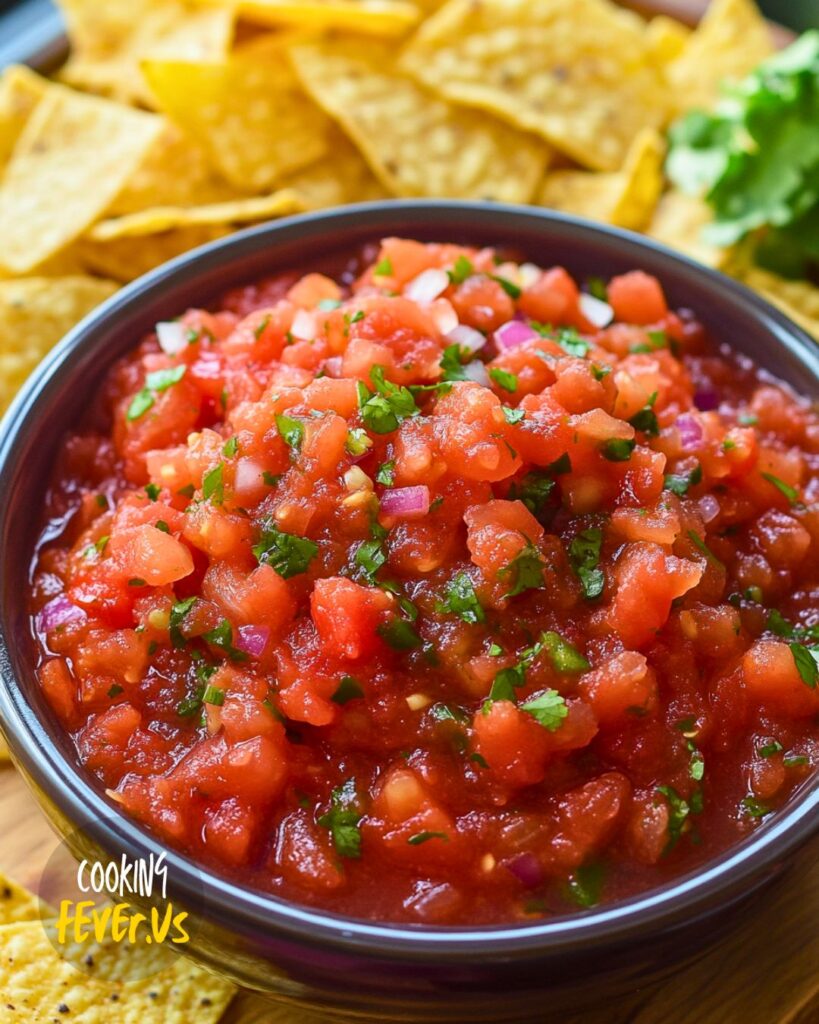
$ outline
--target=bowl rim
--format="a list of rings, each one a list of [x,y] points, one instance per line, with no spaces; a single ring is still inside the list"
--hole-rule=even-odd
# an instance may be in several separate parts
[[[639,935],[696,918],[718,899],[735,900],[819,830],[819,772],[805,782],[787,804],[750,835],[700,867],[661,886],[619,902],[525,924],[442,927],[372,921],[345,916],[299,904],[238,884],[163,844],[149,831],[111,806],[78,765],[61,755],[49,728],[25,698],[27,684],[17,679],[10,661],[5,622],[0,624],[0,728],[29,785],[48,794],[65,818],[83,828],[93,842],[110,854],[144,857],[165,853],[171,897],[196,906],[206,889],[205,916],[247,934],[254,929],[306,945],[412,963],[480,963],[516,955],[521,958],[615,946]],[[387,200],[345,206],[286,217],[240,231],[186,253],[131,282],[87,316],[61,340],[31,374],[0,424],[0,490],[14,460],[15,441],[36,422],[43,388],[59,374],[68,357],[80,347],[91,346],[98,332],[143,300],[178,280],[194,279],[203,265],[226,266],[237,254],[321,234],[372,222],[372,238],[389,232],[389,223],[412,215],[421,234],[432,228],[457,232],[459,217],[497,233],[500,218],[510,225],[523,219],[610,245],[616,243],[639,260],[647,255],[662,278],[662,267],[681,269],[722,292],[724,306],[735,313],[741,303],[819,382],[819,357],[815,343],[805,331],[745,286],[645,236],[541,208],[487,202],[443,200]]]

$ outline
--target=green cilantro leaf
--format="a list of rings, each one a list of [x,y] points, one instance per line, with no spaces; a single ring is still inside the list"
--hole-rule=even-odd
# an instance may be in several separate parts
[[[789,646],[802,682],[810,689],[815,689],[819,678],[819,646],[809,647],[793,641]]]
[[[224,619],[214,629],[204,634],[205,640],[225,653],[232,661],[239,662],[248,661],[248,656],[245,652],[238,649],[233,645],[233,629],[228,619]]]
[[[460,572],[447,584],[443,601],[439,603],[438,608],[442,612],[455,614],[468,624],[477,624],[485,621],[485,613],[476,594],[472,580],[466,572]]]
[[[340,705],[344,705],[350,701],[364,696],[364,691],[360,683],[353,677],[349,675],[344,675],[330,700]]]
[[[499,579],[509,579],[510,587],[504,597],[513,597],[531,589],[543,589],[545,585],[543,575],[545,566],[540,553],[527,537],[526,544],[510,563],[498,573]]]
[[[601,450],[601,454],[609,461],[616,462],[623,462],[628,461],[636,445],[635,440],[631,440],[616,438],[605,442]]]
[[[572,900],[583,908],[591,908],[600,902],[604,880],[604,870],[601,864],[594,863],[580,866],[570,877],[567,884],[568,891]]]
[[[278,414],[275,418],[278,433],[282,438],[291,450],[291,453],[294,457],[300,450],[303,442],[304,434],[304,424],[300,421],[285,414]]]
[[[340,856],[350,859],[358,859],[361,854],[361,838],[359,826],[362,816],[358,808],[355,779],[350,778],[333,791],[331,797],[331,809],[317,819],[319,825],[329,830],[335,849]]]
[[[439,365],[442,371],[442,380],[449,382],[467,380],[464,364],[468,359],[468,354],[456,342],[444,348]]]
[[[403,420],[417,414],[419,410],[409,389],[385,380],[383,366],[376,365],[371,368],[370,375],[376,389],[375,394],[360,380],[357,385],[359,406],[362,418],[367,428],[378,434],[385,434],[396,430]]]
[[[378,262],[374,268],[374,276],[389,277],[394,274],[393,266],[390,259],[385,257]]]
[[[762,472],[760,475],[768,482],[778,489],[786,498],[791,505],[795,505],[799,503],[799,492],[794,488],[786,483],[776,476],[770,473]]]
[[[558,731],[568,713],[568,708],[564,699],[555,689],[549,689],[540,694],[533,697],[520,705],[521,709],[531,715],[538,723],[551,732]]]
[[[447,833],[430,831],[425,831],[413,835],[407,839],[408,844],[414,846],[420,845],[433,839],[438,839],[444,842],[449,842],[449,837]]]
[[[215,505],[219,505],[224,502],[223,463],[220,463],[204,475],[202,484],[203,494],[203,500],[210,501]]]
[[[489,368],[488,375],[501,389],[513,394],[517,389],[518,383],[518,379],[516,375],[497,367]]]
[[[172,648],[181,649],[185,647],[186,643],[186,639],[182,631],[183,622],[188,613],[190,612],[197,600],[196,595],[183,601],[175,603],[171,609],[169,619],[169,634]]]
[[[381,464],[377,470],[375,478],[376,482],[388,487],[392,487],[394,483],[395,460],[388,460]]]
[[[601,529],[593,528],[582,531],[572,539],[569,549],[570,562],[581,583],[584,595],[588,601],[599,598],[603,591],[605,583],[605,577],[603,572],[599,567],[600,556],[603,537]]]
[[[456,285],[461,284],[467,279],[474,274],[474,267],[471,261],[463,255],[459,255],[456,260],[452,269],[447,272],[451,283]]]
[[[689,488],[698,484],[702,481],[702,469],[699,464],[687,474],[669,474],[664,477],[664,488],[681,497],[686,495]]]
[[[592,667],[587,659],[571,644],[554,631],[547,631],[542,634],[542,645],[547,652],[554,667],[558,672],[565,673],[586,672]]]
[[[284,532],[271,520],[266,520],[262,528],[260,540],[253,548],[253,553],[260,565],[269,565],[285,580],[307,571],[313,559],[318,553],[318,545],[310,539]]]
[[[509,280],[498,275],[490,275],[491,279],[500,285],[506,294],[513,299],[519,299],[522,293],[521,288]]]

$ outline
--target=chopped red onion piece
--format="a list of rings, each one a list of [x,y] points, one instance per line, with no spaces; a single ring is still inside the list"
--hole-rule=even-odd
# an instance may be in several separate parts
[[[160,347],[167,355],[175,355],[182,351],[187,345],[187,338],[188,328],[180,321],[158,322],[155,328]]]
[[[447,336],[450,341],[459,345],[461,349],[470,353],[475,353],[484,347],[487,341],[487,337],[479,331],[466,325],[460,324],[448,333]]]
[[[268,643],[270,636],[270,628],[263,626],[244,625],[237,630],[236,647],[240,650],[255,658],[260,657]]]
[[[438,298],[430,306],[430,313],[438,329],[442,334],[447,335],[458,327],[459,323],[457,314],[451,303],[446,299]]]
[[[294,317],[291,327],[291,332],[294,337],[300,340],[311,341],[315,339],[317,332],[316,318],[314,314],[305,310],[298,310]]]
[[[694,398],[694,403],[700,411],[712,411],[718,409],[720,402],[720,397],[714,388],[704,388],[701,390],[696,390]]]
[[[484,363],[479,360],[474,360],[463,366],[464,375],[466,379],[480,384],[486,387],[490,387],[490,379]]]
[[[538,333],[528,323],[512,320],[499,327],[494,333],[494,340],[500,350],[513,348],[539,337]]]
[[[535,888],[543,882],[544,874],[540,863],[533,853],[522,853],[504,862],[504,866],[527,888]]]
[[[427,485],[415,486],[391,489],[384,492],[381,498],[381,510],[388,515],[403,517],[422,516],[428,513],[430,505],[430,494]]]
[[[444,270],[437,268],[429,268],[420,274],[405,286],[404,296],[420,304],[430,303],[443,293],[449,285],[449,276]]]
[[[57,628],[70,622],[83,620],[87,617],[85,611],[72,603],[65,594],[60,594],[47,603],[41,610],[37,617],[37,627],[39,632],[44,633],[50,632]]]
[[[264,469],[258,462],[249,458],[242,458],[237,462],[234,480],[234,491],[240,495],[246,492],[251,492],[258,488],[263,480]]]
[[[579,299],[579,308],[585,319],[598,328],[603,328],[609,325],[614,318],[614,312],[612,307],[606,302],[590,294],[582,293]]]
[[[704,434],[702,426],[698,419],[689,413],[686,413],[678,417],[676,424],[682,449],[686,451],[694,451],[698,450],[702,443],[704,438]]]
[[[699,499],[699,508],[705,522],[710,523],[717,518],[720,513],[720,506],[716,497],[712,495],[706,495]]]

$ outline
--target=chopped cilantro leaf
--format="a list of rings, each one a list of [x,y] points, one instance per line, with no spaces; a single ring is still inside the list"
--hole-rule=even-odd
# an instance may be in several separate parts
[[[364,454],[372,445],[372,441],[367,434],[362,428],[353,428],[348,431],[345,447],[348,452],[354,456],[359,456]]]
[[[581,866],[575,870],[568,880],[567,887],[571,899],[581,907],[588,908],[595,906],[600,902],[604,880],[604,871],[602,865],[595,863]]]
[[[521,409],[516,409],[505,406],[502,406],[502,412],[507,423],[511,425],[515,425],[520,422],[525,418],[525,410]]]
[[[223,619],[215,628],[204,634],[204,639],[215,647],[222,651],[233,661],[240,662],[248,660],[248,656],[245,652],[238,649],[233,645],[233,629],[228,619]]]
[[[515,299],[519,299],[522,293],[520,287],[502,276],[496,275],[490,275],[491,279],[498,283],[510,298]]]
[[[357,807],[356,783],[354,779],[349,779],[341,786],[332,791],[330,810],[318,818],[318,824],[329,830],[335,849],[340,856],[351,859],[358,859],[361,854],[361,839],[359,826],[362,816]]]
[[[579,358],[585,358],[591,348],[590,344],[581,338],[577,331],[573,328],[560,328],[557,333],[554,339],[557,344],[569,355]]]
[[[146,485],[144,489],[150,501],[155,502],[159,497],[161,490],[156,484],[151,483]]]
[[[223,466],[221,463],[215,467],[204,475],[202,484],[203,492],[203,499],[211,502],[216,505],[222,504],[224,499]]]
[[[304,424],[300,421],[294,418],[284,414],[280,414],[275,417],[277,429],[279,434],[291,450],[291,454],[294,455],[300,451],[304,435]]]
[[[332,695],[331,700],[339,705],[343,705],[350,701],[364,696],[364,692],[359,682],[353,677],[345,674],[342,678],[336,690]]]
[[[488,374],[491,380],[495,382],[498,386],[509,393],[513,393],[517,390],[518,380],[516,375],[497,367],[489,368]]]
[[[778,740],[771,740],[771,741],[761,746],[757,749],[757,753],[761,758],[766,759],[770,758],[783,751],[783,746]]]
[[[186,639],[182,631],[182,626],[185,618],[192,608],[198,599],[194,596],[172,605],[169,618],[169,634],[172,647],[176,649],[184,648],[186,644]]]
[[[596,527],[582,531],[572,539],[569,549],[569,553],[571,564],[581,583],[586,600],[594,600],[602,594],[605,582],[605,576],[599,565],[603,535],[601,530]]]
[[[456,260],[452,269],[447,272],[449,279],[452,284],[461,284],[468,278],[474,274],[474,267],[471,261],[463,255],[459,255]]]
[[[685,495],[690,487],[699,484],[702,479],[702,469],[699,464],[687,474],[669,474],[664,477],[664,488],[681,497]]]
[[[328,298],[324,298],[319,301],[317,305],[317,309],[324,312],[329,312],[338,309],[342,304],[340,300]]]
[[[377,470],[375,478],[376,482],[388,487],[392,487],[394,483],[395,460],[389,460],[382,463]]]
[[[460,572],[448,583],[445,590],[444,599],[438,606],[441,611],[455,614],[468,624],[476,624],[485,621],[485,614],[476,594],[472,580],[466,572]]]
[[[676,845],[687,826],[689,816],[692,812],[689,802],[682,798],[673,787],[666,785],[661,785],[656,787],[658,793],[665,797],[669,808],[668,832],[669,838],[665,851],[670,852]]]
[[[107,692],[108,698],[114,699],[118,696],[124,692],[123,687],[118,684],[112,684],[112,685]]]
[[[701,553],[710,561],[718,567],[722,567],[723,563],[717,558],[697,532],[692,529],[688,531],[688,537]]]
[[[511,485],[508,496],[510,500],[520,500],[535,516],[539,518],[555,485],[555,481],[544,472],[532,471],[524,476],[521,480]]]
[[[449,837],[447,833],[430,831],[424,831],[413,835],[407,839],[408,844],[414,846],[420,845],[432,839],[439,839],[445,842],[449,842]]]
[[[746,796],[741,802],[742,809],[750,816],[754,818],[761,818],[771,813],[772,809],[765,803],[752,796]]]
[[[587,659],[571,644],[554,631],[547,631],[542,634],[542,646],[547,652],[554,667],[558,672],[565,673],[583,672],[589,670],[591,666]]]
[[[376,265],[373,272],[375,276],[387,277],[392,276],[394,272],[392,263],[390,259],[385,257],[380,260]]]
[[[422,642],[421,638],[412,624],[404,618],[396,615],[378,627],[377,631],[390,647],[399,651],[405,651],[415,649],[421,646]]]
[[[659,432],[659,426],[656,414],[653,408],[653,402],[651,400],[629,420],[630,425],[642,432],[650,436],[658,436]],[[652,396],[656,401],[656,393]]]
[[[270,566],[285,580],[307,571],[311,562],[318,552],[318,545],[309,539],[284,532],[271,520],[266,520],[262,529],[259,543],[253,547],[253,553],[260,565],[265,564]]]
[[[819,646],[809,647],[793,641],[789,646],[802,682],[810,689],[815,689],[819,678]]]
[[[562,724],[568,713],[568,708],[564,699],[556,690],[550,689],[531,698],[524,703],[520,705],[521,709],[531,715],[542,726],[551,732],[555,732]]]
[[[373,581],[379,569],[384,565],[387,557],[380,540],[376,538],[361,543],[357,549],[354,558],[355,564],[361,568],[369,581]]]
[[[231,436],[225,443],[222,450],[224,456],[228,458],[234,457],[238,451],[238,438],[235,436]]]
[[[612,462],[624,462],[629,460],[636,443],[633,439],[629,440],[619,438],[615,438],[605,442],[601,450],[603,457]]]
[[[544,585],[543,575],[544,569],[544,564],[539,551],[527,538],[524,546],[511,562],[498,573],[499,578],[504,579],[508,577],[510,581],[510,589],[506,592],[505,597],[513,597],[531,589],[543,589]]]
[[[367,428],[378,434],[385,434],[394,431],[403,420],[414,415],[419,411],[412,393],[407,389],[384,379],[384,367],[377,365],[372,367],[370,374],[376,388],[376,393],[371,392],[364,382],[359,381],[357,386],[359,406],[362,418]]]
[[[466,380],[467,376],[464,366],[464,362],[468,360],[468,353],[464,351],[458,343],[453,343],[445,348],[442,354],[440,362],[440,367],[442,371],[442,380],[449,382]]]
[[[770,473],[764,472],[759,474],[768,482],[778,489],[786,498],[791,505],[799,504],[799,494],[797,490],[783,481],[778,477]]]

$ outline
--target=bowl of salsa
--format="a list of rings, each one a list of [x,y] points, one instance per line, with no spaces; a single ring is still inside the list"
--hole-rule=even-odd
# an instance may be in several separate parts
[[[548,995],[573,1002],[591,975],[610,988],[701,949],[704,920],[712,937],[815,829],[819,754],[819,428],[816,351],[805,334],[737,284],[629,234],[526,208],[407,201],[291,218],[206,247],[137,281],[76,329],[41,366],[6,419],[0,456],[6,505],[0,514],[4,680],[0,716],[10,744],[40,796],[106,854],[163,849],[179,899],[200,886],[200,955],[273,994],[298,983],[305,1003],[404,1019],[524,1019]]]

